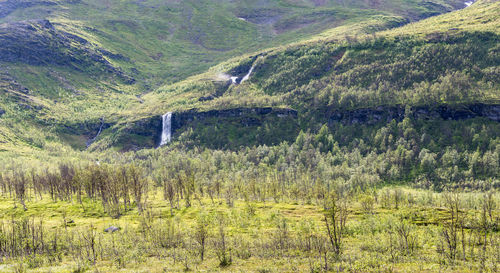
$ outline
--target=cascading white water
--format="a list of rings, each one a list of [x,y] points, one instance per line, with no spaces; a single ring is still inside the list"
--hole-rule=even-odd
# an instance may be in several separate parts
[[[168,112],[162,116],[162,130],[160,146],[162,146],[168,144],[171,140],[171,124],[172,112]]]
[[[102,131],[104,124],[104,117],[103,117],[99,120],[101,120],[101,124],[97,133],[95,137],[87,141],[86,144],[86,145],[88,149],[90,145],[97,140],[97,139],[100,135]]]
[[[472,5],[472,4],[476,1],[473,0],[465,2],[466,7],[468,7]]]
[[[252,65],[252,66],[249,71],[242,79],[240,83],[242,83],[247,80],[248,80],[251,75],[251,74],[253,71],[255,67],[255,65]]]

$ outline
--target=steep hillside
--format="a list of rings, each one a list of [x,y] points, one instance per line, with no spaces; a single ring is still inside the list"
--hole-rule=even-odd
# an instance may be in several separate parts
[[[95,1],[91,0],[79,1],[60,0],[40,1],[5,1],[0,1],[0,23],[5,23],[5,31],[11,31],[18,21],[47,19],[60,31],[73,34],[70,38],[104,49],[103,54],[110,61],[138,80],[142,89],[150,89],[159,83],[172,82],[203,71],[211,66],[232,56],[274,45],[279,45],[292,41],[296,41],[330,28],[377,14],[400,16],[405,20],[412,21],[463,7],[461,1],[410,2],[388,1],[377,2],[363,1],[350,1],[347,5],[340,1],[183,1]],[[60,44],[59,37],[44,37]],[[30,39],[29,35],[20,32],[21,38]],[[7,56],[2,57],[2,61],[14,61]],[[15,44],[19,47],[11,50],[20,50],[25,45]]]
[[[311,87],[311,93],[318,97],[325,89],[336,90],[340,95],[352,97],[365,95],[371,99],[362,98],[344,105],[341,98],[332,101],[340,107],[354,107],[401,103],[420,104],[426,103],[426,98],[419,98],[418,85],[442,82],[447,76],[457,80],[462,77],[450,77],[454,73],[464,73],[472,79],[461,81],[483,86],[465,87],[451,90],[465,94],[456,94],[444,90],[428,91],[429,95],[437,96],[427,103],[479,101],[495,101],[498,97],[498,79],[496,72],[498,66],[499,2],[480,1],[470,7],[460,11],[432,18],[389,31],[383,31],[368,35],[362,31],[364,24],[354,24],[331,29],[321,35],[316,39],[283,47],[260,52],[214,67],[207,73],[178,84],[164,86],[148,96],[145,106],[151,105],[150,111],[154,109],[156,101],[161,101],[162,108],[159,112],[177,108],[171,100],[185,100],[185,96],[192,96],[190,103],[202,107],[220,102],[238,104],[238,101],[247,101],[279,97],[275,101],[285,101],[284,105],[291,105],[290,100],[294,93],[304,93],[304,88]],[[231,75],[242,77],[254,65],[253,75],[243,84],[230,86],[221,96],[221,91]],[[195,102],[197,98],[215,95],[213,101],[201,103]],[[235,95],[232,91],[246,96]],[[374,22],[370,27],[378,27]],[[434,22],[447,22],[440,25]],[[442,92],[441,96],[435,92]]]
[[[208,110],[261,107],[290,108],[298,111],[298,120],[275,123],[278,128],[295,128],[282,131],[276,128],[275,133],[282,136],[281,140],[293,139],[300,130],[317,129],[323,124],[337,120],[343,123],[352,123],[353,119],[374,122],[384,120],[403,120],[406,106],[424,113],[418,117],[429,119],[458,119],[484,117],[494,123],[499,120],[500,86],[499,66],[500,62],[499,42],[500,2],[480,1],[465,9],[387,31],[366,34],[366,26],[363,22],[331,29],[308,41],[263,51],[235,59],[212,68],[206,73],[172,85],[167,85],[143,97],[145,102],[137,109],[122,112],[124,117],[113,130],[104,133],[100,149],[119,142],[128,131],[120,131],[140,119],[159,119],[160,115],[168,111],[181,112],[194,108],[201,113]],[[223,121],[193,125],[200,144],[211,146],[209,139],[216,131],[201,132],[217,124],[219,136],[237,134],[234,128],[225,130]],[[280,140],[262,138],[267,130],[265,125],[251,130],[244,126],[238,129],[254,136],[254,141],[245,141],[246,144],[277,144]],[[239,147],[241,143],[219,139],[217,147]],[[373,22],[368,27],[375,28],[386,23],[381,17],[377,23]],[[153,147],[156,139],[152,137],[146,147]],[[339,120],[338,115],[345,116],[347,120]],[[133,136],[126,141],[135,142]],[[251,70],[251,74],[243,80]]]
[[[407,29],[425,28],[430,21],[461,22],[462,27],[451,26],[439,31],[445,35],[407,31],[404,37],[396,32],[379,32],[430,16],[465,7],[461,1],[350,1],[348,5],[341,1],[152,1],[133,2],[123,1],[0,1],[2,8],[0,32],[2,43],[8,45],[0,50],[2,96],[0,106],[3,111],[2,120],[3,150],[15,150],[13,144],[42,149],[48,143],[62,143],[83,150],[95,140],[101,141],[98,147],[108,147],[120,142],[123,126],[126,122],[159,115],[165,112],[196,108],[200,111],[246,107],[268,107],[291,108],[299,111],[298,124],[283,124],[288,136],[293,138],[299,129],[314,128],[330,119],[324,112],[334,112],[336,108],[349,109],[387,105],[430,105],[434,103],[490,102],[498,99],[496,70],[498,37],[486,31],[496,31],[498,3],[480,2],[458,12],[408,25]],[[147,137],[128,148],[151,147],[158,140]],[[230,76],[238,77],[237,83],[248,73],[252,66],[255,70],[244,83],[231,84]],[[489,20],[464,20],[480,13]],[[453,56],[464,53],[471,54],[470,59],[459,60]],[[281,138],[277,134],[271,142],[261,138],[262,143],[278,143]],[[186,80],[167,84],[150,93],[161,83],[177,81],[189,76]],[[232,56],[240,57],[212,66]],[[301,122],[312,118],[316,121],[309,124]],[[442,58],[433,54],[440,50]],[[245,141],[246,145],[260,142]],[[192,75],[207,70],[204,74]]]

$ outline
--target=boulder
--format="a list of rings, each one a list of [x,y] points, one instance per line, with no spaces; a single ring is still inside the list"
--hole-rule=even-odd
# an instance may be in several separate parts
[[[111,226],[107,228],[104,231],[104,232],[109,233],[113,233],[118,231],[122,229],[120,227],[112,226]]]

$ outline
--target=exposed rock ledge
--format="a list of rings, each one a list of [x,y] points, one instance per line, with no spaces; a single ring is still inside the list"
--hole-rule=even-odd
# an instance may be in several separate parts
[[[275,108],[267,107],[265,108],[239,108],[219,110],[200,111],[196,109],[193,109],[181,112],[174,112],[172,115],[171,133],[175,138],[175,132],[181,128],[189,125],[196,121],[201,121],[212,118],[222,119],[233,118],[238,118],[239,123],[244,127],[260,126],[264,118],[273,116],[283,118],[288,117],[297,118],[297,111],[291,109]],[[162,116],[155,116],[128,123],[121,133],[120,139],[130,141],[134,138],[127,137],[134,134],[152,140],[147,142],[132,144],[138,147],[155,147],[159,145],[161,136],[162,126]]]
[[[274,108],[269,107],[265,108],[237,108],[231,109],[202,111],[195,109],[173,113],[171,121],[171,132],[174,138],[181,128],[193,125],[197,122],[207,120],[208,124],[230,122],[234,124],[235,120],[242,127],[255,128],[262,125],[268,118],[285,118],[297,119],[298,113],[292,109]],[[122,124],[111,125],[118,134],[114,140],[115,145],[121,145],[124,150],[128,150],[157,147],[160,142],[162,127],[162,116],[158,115]],[[473,104],[469,105],[450,105],[413,107],[409,113],[414,119],[433,120],[439,119],[452,120],[460,120],[481,117],[500,122],[500,104]],[[393,120],[402,121],[407,114],[404,105],[397,106],[369,108],[346,111],[339,110],[325,114],[330,124],[338,122],[347,125],[364,124],[368,125],[383,122],[389,122]],[[112,127],[109,124],[104,124],[104,128]],[[98,129],[98,123],[93,128]]]
[[[433,119],[456,120],[461,120],[479,117],[484,117],[494,121],[500,122],[500,104],[472,104],[468,105],[458,105],[454,106],[448,105],[442,105],[433,107],[429,106],[420,106],[411,108],[410,115],[415,119],[433,120]],[[335,111],[328,116],[329,123],[339,122],[345,125],[364,124],[373,124],[384,121],[389,122],[393,120],[400,121],[404,119],[405,115],[405,106],[400,105],[392,107],[386,107],[382,106],[374,108],[369,108],[346,111]]]
[[[176,130],[196,120],[201,120],[209,118],[228,118],[241,117],[241,125],[246,127],[253,126],[259,126],[261,123],[259,119],[254,118],[254,116],[262,116],[273,115],[279,117],[286,117],[290,116],[296,118],[298,112],[292,109],[276,108],[266,107],[268,108],[240,108],[220,110],[213,110],[202,112],[193,109],[183,112],[173,113],[172,120],[172,134]]]
[[[84,70],[99,76],[104,71],[116,76],[127,84],[132,84],[136,81],[127,75],[119,68],[110,63],[105,56],[112,58],[123,59],[124,57],[118,54],[114,54],[96,46],[82,37],[55,28],[53,24],[48,20],[32,20],[15,22],[11,22],[0,24],[0,62],[25,64],[38,66],[57,65],[72,68],[79,71]]]

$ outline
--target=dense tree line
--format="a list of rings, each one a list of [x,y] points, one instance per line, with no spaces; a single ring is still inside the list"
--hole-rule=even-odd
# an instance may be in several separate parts
[[[180,207],[181,200],[188,207],[197,200],[207,197],[211,199],[227,199],[228,205],[237,199],[260,201],[273,200],[277,202],[291,200],[316,203],[333,190],[343,195],[361,192],[380,187],[386,184],[407,182],[417,187],[438,190],[458,188],[472,190],[482,190],[497,189],[499,185],[499,164],[500,144],[497,122],[488,127],[479,122],[419,122],[406,118],[401,122],[393,122],[384,126],[356,129],[339,124],[329,129],[325,124],[317,133],[301,132],[292,144],[284,142],[276,146],[261,146],[244,148],[238,151],[183,147],[183,141],[168,149],[146,150],[132,153],[104,155],[101,159],[102,163],[76,164],[62,163],[55,169],[27,170],[15,165],[6,168],[0,175],[0,187],[2,194],[14,197],[24,208],[26,199],[40,198],[47,193],[52,200],[70,201],[75,198],[80,204],[82,197],[100,201],[109,213],[116,216],[128,210],[132,201],[141,210],[149,186],[163,188],[163,195],[172,208]]]
[[[53,201],[71,201],[75,200],[82,205],[82,198],[87,198],[94,201],[100,201],[104,209],[112,216],[118,217],[132,206],[132,202],[141,212],[147,191],[149,182],[142,169],[133,164],[118,166],[92,164],[82,167],[77,167],[71,164],[61,163],[56,171],[47,169],[38,172],[33,169],[30,173],[25,174],[22,169],[14,167],[14,169],[0,174],[0,183],[1,191],[4,196],[11,196],[23,206],[27,211],[26,200],[40,200],[47,195]]]

